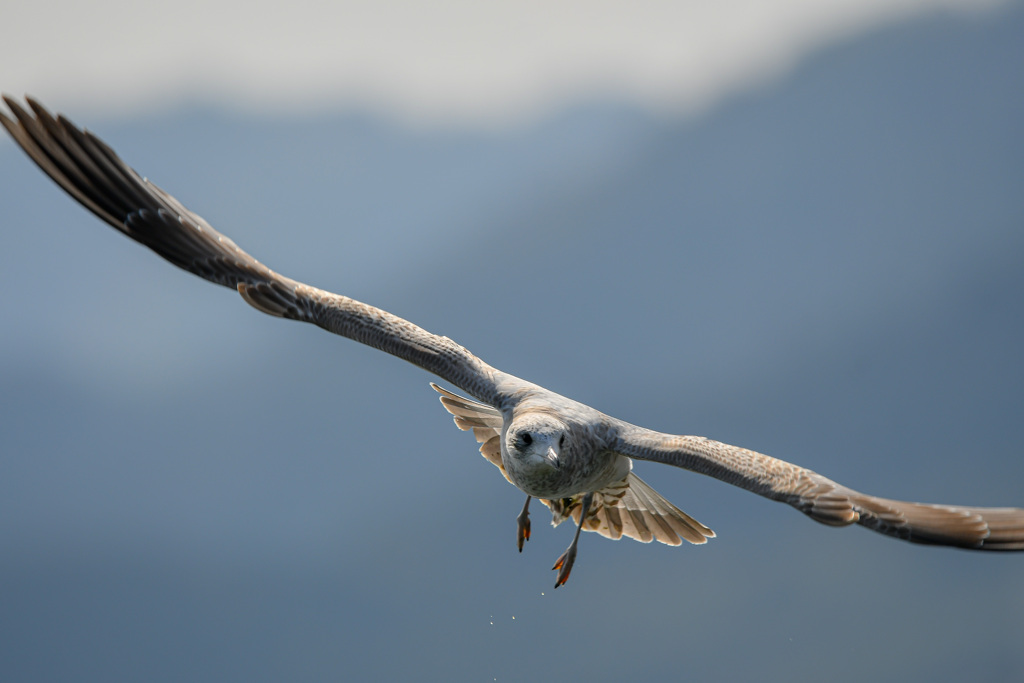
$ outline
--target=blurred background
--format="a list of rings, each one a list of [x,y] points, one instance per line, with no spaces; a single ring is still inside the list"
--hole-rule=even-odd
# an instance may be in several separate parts
[[[1024,2],[905,1],[388,3],[66,2],[6,3],[0,33],[0,90],[33,95],[104,137],[124,158],[278,272],[382,307],[463,344],[491,364],[637,424],[720,439],[790,460],[870,494],[931,502],[1024,507]],[[1004,681],[1024,679],[1024,558],[908,545],[861,529],[828,529],[783,506],[683,470],[640,463],[636,471],[661,493],[719,533],[707,546],[673,548],[584,536],[571,582],[556,592],[550,566],[572,537],[534,509],[534,537],[520,556],[513,537],[522,495],[504,481],[442,409],[422,370],[347,340],[258,314],[235,295],[177,270],[103,225],[56,189],[5,136],[0,143],[0,672],[6,680],[613,680],[799,680]]]

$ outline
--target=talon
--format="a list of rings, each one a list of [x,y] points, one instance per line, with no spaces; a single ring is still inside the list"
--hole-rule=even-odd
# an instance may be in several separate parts
[[[525,542],[529,540],[531,532],[531,525],[529,517],[529,506],[531,499],[529,495],[523,508],[517,519],[517,548],[521,553]]]
[[[577,549],[580,533],[587,516],[593,497],[593,493],[589,493],[584,496],[581,504],[580,523],[577,527],[572,541],[567,549],[556,561],[553,570],[559,570],[556,581],[555,588],[565,584],[568,579],[577,555]]]
[[[517,545],[519,552],[522,552],[524,543],[530,539],[531,531],[531,527],[528,514],[526,515],[521,515],[517,519],[518,523],[517,534]]]
[[[553,570],[560,569],[563,565],[566,557],[566,553],[563,553],[556,561],[552,569]]]
[[[566,583],[570,575],[575,559],[576,553],[575,544],[564,552],[557,560],[551,570],[559,570],[554,588],[557,588]]]

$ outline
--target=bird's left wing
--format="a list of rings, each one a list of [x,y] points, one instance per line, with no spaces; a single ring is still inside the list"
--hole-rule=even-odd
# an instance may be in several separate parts
[[[0,122],[32,160],[73,198],[123,234],[144,245],[173,264],[210,281],[237,290],[248,303],[267,314],[316,324],[324,329],[381,350],[418,365],[493,406],[498,402],[497,382],[502,374],[447,337],[435,335],[397,316],[341,295],[334,294],[279,275],[259,262],[165,191],[141,176],[121,160],[115,152],[94,134],[80,129],[63,116],[53,116],[37,102],[28,97],[29,112],[7,95],[3,97],[15,118],[0,113]]]
[[[672,465],[710,476],[774,500],[787,503],[819,522],[837,527],[856,523],[881,533],[912,542],[987,550],[1024,550],[1024,508],[992,508],[926,504],[885,499],[854,491],[808,469],[759,453],[701,437],[669,435],[622,423],[615,450],[625,456]]]

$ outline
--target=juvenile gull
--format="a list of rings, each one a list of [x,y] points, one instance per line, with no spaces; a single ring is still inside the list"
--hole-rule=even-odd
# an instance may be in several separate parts
[[[72,197],[103,220],[173,264],[217,284],[236,289],[247,303],[269,315],[307,322],[419,365],[478,400],[470,400],[431,383],[460,429],[473,432],[483,456],[528,497],[516,522],[519,551],[530,537],[529,504],[536,497],[552,511],[554,525],[572,517],[577,526],[572,542],[556,563],[556,588],[567,581],[575,560],[580,530],[595,531],[613,540],[626,536],[644,542],[703,544],[716,534],[663,498],[632,472],[632,459],[659,462],[702,473],[794,507],[819,522],[835,526],[857,524],[911,542],[983,550],[1024,550],[1024,509],[986,508],[912,503],[874,497],[846,488],[812,471],[763,454],[700,437],[668,435],[629,424],[492,367],[449,338],[432,334],[384,310],[283,277],[257,261],[170,195],[132,170],[100,139],[28,98],[29,112],[11,97],[3,96],[14,117],[0,113],[0,121],[31,159]]]

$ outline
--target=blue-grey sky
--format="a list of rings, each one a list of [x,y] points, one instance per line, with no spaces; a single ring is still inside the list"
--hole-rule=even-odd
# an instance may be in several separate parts
[[[423,105],[401,88],[375,101],[335,82],[319,100],[264,73],[263,91],[216,90],[222,62],[248,53],[227,45],[265,10],[250,4],[233,16],[178,4],[158,21],[135,3],[101,15],[111,24],[87,31],[85,14],[50,13],[92,40],[2,13],[4,37],[23,27],[16,59],[0,58],[0,72],[64,53],[43,71],[0,88],[34,93],[111,143],[125,159],[278,272],[378,305],[461,343],[494,365],[645,427],[718,438],[799,463],[851,487],[882,496],[974,505],[1023,505],[1024,345],[1024,3],[973,11],[913,3],[800,43],[799,59],[763,82],[728,81],[713,99],[672,103],[661,85],[577,92],[542,84],[505,118],[485,85]],[[705,546],[674,548],[583,536],[572,580],[555,592],[550,566],[572,536],[535,513],[533,538],[520,555],[513,536],[522,497],[453,425],[420,370],[370,348],[252,310],[233,293],[177,270],[87,214],[5,141],[0,154],[0,675],[9,680],[657,680],[1024,681],[1024,555],[995,556],[909,545],[860,529],[829,529],[782,505],[689,472],[639,463],[638,474],[719,535]],[[170,78],[153,61],[159,45],[199,56],[185,76]],[[688,35],[731,54],[746,45],[711,39],[719,23],[696,12]],[[309,53],[327,54],[347,28],[307,33]],[[283,39],[262,41],[264,64],[302,56]],[[639,52],[680,49],[657,21]],[[809,3],[778,15],[813,18],[816,7],[859,12],[853,3]],[[91,59],[149,77],[119,84]],[[547,22],[570,37],[583,12]],[[452,53],[485,56],[496,40]],[[185,21],[217,30],[196,41]]]

